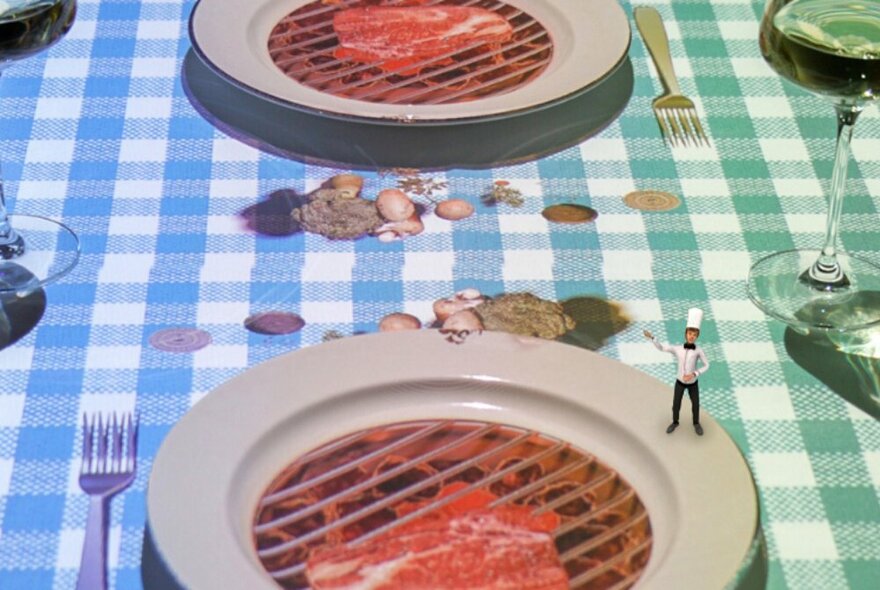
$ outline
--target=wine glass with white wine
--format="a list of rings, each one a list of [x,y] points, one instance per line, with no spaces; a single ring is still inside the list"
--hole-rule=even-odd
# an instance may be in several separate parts
[[[0,302],[4,304],[0,310],[0,317],[15,307],[6,305],[11,299],[23,297],[68,273],[75,265],[79,257],[79,241],[74,232],[64,224],[41,216],[31,215],[10,215],[7,210],[2,181],[0,177]],[[64,36],[73,24],[76,12],[76,0],[0,0],[0,74],[11,66],[52,46]]]
[[[765,60],[785,79],[826,100],[833,106],[837,119],[837,141],[830,185],[825,236],[821,250],[792,250],[775,253],[756,262],[751,269],[748,282],[749,296],[765,313],[801,330],[817,329],[839,333],[880,327],[880,266],[870,260],[843,252],[839,246],[839,231],[853,129],[860,113],[880,96],[880,0],[768,0],[760,29],[760,47]]]

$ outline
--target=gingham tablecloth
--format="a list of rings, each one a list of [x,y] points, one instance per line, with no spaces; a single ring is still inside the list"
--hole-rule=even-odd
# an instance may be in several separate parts
[[[808,362],[794,357],[785,327],[764,317],[746,298],[744,282],[750,262],[775,250],[818,245],[821,238],[835,129],[830,107],[782,82],[761,60],[755,37],[764,2],[744,0],[643,0],[659,10],[665,19],[684,92],[695,97],[713,143],[711,149],[670,151],[660,141],[649,103],[661,89],[637,32],[629,52],[635,72],[635,93],[621,117],[597,136],[536,161],[491,169],[433,171],[430,176],[448,183],[446,194],[468,200],[478,208],[475,217],[451,224],[429,216],[425,233],[401,242],[330,241],[313,234],[271,238],[242,231],[240,212],[282,189],[305,193],[340,171],[261,152],[219,131],[199,115],[184,95],[180,77],[182,59],[190,48],[186,25],[193,3],[173,0],[81,0],[76,25],[49,53],[6,70],[0,88],[0,148],[11,209],[63,219],[78,231],[84,248],[81,262],[70,276],[47,288],[49,306],[40,324],[20,342],[0,352],[0,589],[73,588],[79,563],[87,503],[77,484],[80,418],[85,410],[138,410],[141,417],[139,472],[134,486],[113,501],[109,555],[113,588],[138,588],[146,486],[152,459],[165,435],[188,409],[220,383],[275,355],[321,342],[329,333],[373,332],[383,314],[404,310],[430,322],[432,301],[472,285],[489,295],[526,290],[552,301],[587,295],[617,303],[633,323],[604,342],[599,352],[671,382],[674,364],[642,338],[642,329],[677,340],[689,306],[705,309],[701,341],[713,365],[702,381],[703,403],[743,449],[757,481],[770,560],[769,588],[877,588],[880,584],[880,423],[837,394],[877,389],[877,363]],[[872,107],[857,126],[843,225],[844,247],[880,262],[880,115]],[[193,354],[165,353],[149,345],[149,336],[163,327],[196,327],[211,333],[212,345]],[[261,336],[242,329],[242,320],[252,313],[282,309],[307,319],[304,330],[288,336]],[[621,197],[636,189],[665,190],[681,197],[681,207],[664,213],[629,209]],[[546,205],[563,202],[585,204],[600,212],[595,224],[551,225],[539,214]],[[479,199],[487,187],[501,178],[524,193],[524,205],[487,207]],[[395,185],[394,175],[366,172],[368,193]]]

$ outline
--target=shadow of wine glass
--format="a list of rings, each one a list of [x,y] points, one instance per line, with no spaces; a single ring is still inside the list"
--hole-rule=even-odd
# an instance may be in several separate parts
[[[786,351],[795,362],[822,382],[839,396],[875,418],[880,420],[880,325],[861,330],[841,333],[823,330],[803,331],[787,328],[784,337]],[[835,308],[834,313],[854,315],[880,307],[880,291],[863,291],[855,294],[849,299]],[[811,309],[805,307],[801,316],[809,317]]]
[[[0,350],[8,347],[15,343],[26,335],[38,324],[44,313],[47,301],[43,288],[37,288],[22,295],[15,291],[0,291]],[[14,263],[8,262],[0,262],[0,287],[2,287],[2,277],[8,273],[14,274],[19,281],[22,276],[30,274],[26,269]]]

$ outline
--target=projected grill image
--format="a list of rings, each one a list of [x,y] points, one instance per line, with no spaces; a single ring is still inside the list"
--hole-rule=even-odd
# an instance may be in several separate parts
[[[282,19],[273,29],[268,40],[268,50],[273,61],[287,76],[308,87],[344,98],[383,104],[440,105],[471,101],[508,92],[533,81],[550,64],[554,44],[544,26],[524,11],[504,3],[488,0],[411,0],[377,2],[366,0],[318,1],[302,6]]]
[[[556,589],[631,588],[649,561],[652,539],[649,516],[635,491],[612,468],[566,441],[525,429],[482,421],[430,420],[396,423],[356,432],[327,444],[295,460],[268,486],[255,515],[254,534],[259,560],[282,588],[341,588],[380,583],[382,588],[418,587]]]

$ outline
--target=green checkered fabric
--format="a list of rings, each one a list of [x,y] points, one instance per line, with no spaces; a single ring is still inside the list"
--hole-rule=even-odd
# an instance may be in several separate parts
[[[700,339],[712,366],[701,380],[701,404],[726,428],[746,455],[758,487],[770,563],[768,588],[877,588],[880,583],[880,431],[876,418],[880,398],[880,361],[845,355],[823,341],[797,335],[762,315],[746,298],[744,282],[750,263],[777,250],[821,246],[836,127],[832,107],[777,77],[761,57],[756,39],[764,2],[676,0],[650,3],[663,15],[683,93],[693,98],[712,142],[712,149],[670,151],[661,146],[649,103],[661,89],[650,59],[636,32],[630,54],[636,71],[635,93],[625,115],[598,139],[584,144],[586,174],[594,166],[610,169],[602,155],[618,154],[619,184],[632,183],[635,188],[668,190],[682,197],[682,207],[671,211],[641,214],[641,227],[625,235],[616,227],[606,240],[601,216],[598,225],[602,246],[632,250],[653,280],[619,285],[612,298],[639,299],[638,323],[664,338],[680,340],[688,306],[706,309]],[[843,248],[878,261],[878,206],[880,202],[880,112],[871,106],[857,124],[842,224]],[[674,363],[645,343],[638,329],[622,333],[605,351],[661,379],[674,380]],[[615,222],[636,228],[630,219]]]

